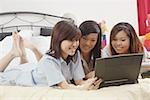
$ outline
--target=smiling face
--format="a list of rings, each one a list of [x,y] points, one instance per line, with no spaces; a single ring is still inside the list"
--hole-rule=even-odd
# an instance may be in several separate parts
[[[116,53],[121,54],[125,54],[129,52],[130,42],[130,38],[126,35],[128,34],[123,31],[120,31],[120,33],[119,31],[113,39],[111,43],[113,48],[116,52]]]
[[[61,52],[62,58],[66,59],[69,55],[72,56],[75,54],[77,47],[78,49],[79,44],[79,40],[69,41],[71,40],[63,40],[61,43]]]
[[[92,33],[88,34],[90,35],[83,36],[81,37],[80,42],[80,46],[81,52],[86,53],[90,53],[91,51],[95,46],[97,42],[98,36],[98,34]]]

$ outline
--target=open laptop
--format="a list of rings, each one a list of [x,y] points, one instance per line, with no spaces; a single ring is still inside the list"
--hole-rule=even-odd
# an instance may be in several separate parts
[[[127,54],[117,55],[105,58],[100,58],[96,59],[95,74],[98,78],[102,78],[103,80],[103,81],[100,85],[100,87],[115,86],[126,84],[129,84],[138,83],[138,79],[137,81],[140,72],[141,64],[143,56],[143,53],[135,53],[133,54]]]

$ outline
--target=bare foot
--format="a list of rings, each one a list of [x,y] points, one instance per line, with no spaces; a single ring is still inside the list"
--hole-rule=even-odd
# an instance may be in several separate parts
[[[18,47],[18,45],[19,41],[17,37],[17,33],[15,32],[13,32],[12,35],[13,43],[12,50],[11,50],[13,55],[16,57],[19,57],[17,56],[22,55],[21,51]]]
[[[17,34],[15,31],[12,35],[13,39],[13,45],[12,50],[11,50],[13,55],[16,57],[21,56],[19,57],[24,56],[27,54],[25,54],[25,50],[23,46],[23,42],[21,37],[18,35]]]

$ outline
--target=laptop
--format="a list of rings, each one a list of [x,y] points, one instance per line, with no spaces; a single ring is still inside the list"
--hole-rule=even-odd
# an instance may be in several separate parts
[[[117,55],[105,58],[97,58],[96,60],[95,73],[96,77],[101,78],[102,78],[103,82],[100,85],[100,87],[115,86],[117,86],[125,84],[131,84],[138,83],[138,79],[137,81],[139,75],[142,61],[143,55],[143,53],[136,53],[132,54],[127,54]]]

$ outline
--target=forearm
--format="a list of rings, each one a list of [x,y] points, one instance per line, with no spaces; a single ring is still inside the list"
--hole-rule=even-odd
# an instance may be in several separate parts
[[[11,53],[11,50],[10,52],[0,59],[0,72],[3,72],[11,61],[16,57]]]
[[[65,81],[59,83],[58,85],[60,88],[67,89],[73,89],[86,90],[97,89],[102,81],[101,79],[96,80],[98,79],[96,78],[92,78],[85,81],[83,80],[75,80],[76,85],[70,84],[69,84]]]
[[[77,85],[81,85],[85,83],[85,80],[75,80],[75,84]]]
[[[81,85],[68,84],[67,82],[62,82],[58,84],[59,87],[63,89],[76,89],[83,90],[87,90],[87,88]]]
[[[88,88],[83,86],[84,85],[79,85],[69,84],[69,88],[72,89],[84,90],[88,90]]]

